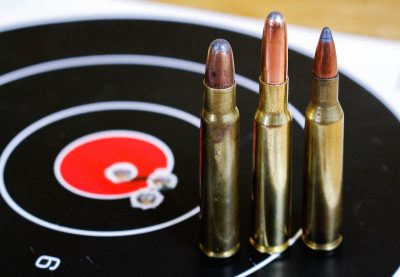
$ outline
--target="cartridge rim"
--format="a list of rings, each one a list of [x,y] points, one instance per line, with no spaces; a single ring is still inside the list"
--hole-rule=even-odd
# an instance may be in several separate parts
[[[267,246],[261,245],[256,243],[252,237],[249,238],[250,243],[258,252],[263,253],[273,254],[276,253],[280,253],[286,250],[289,246],[289,240],[280,245],[274,246]]]
[[[307,237],[303,235],[302,238],[302,239],[306,246],[313,250],[322,251],[331,251],[335,249],[341,244],[343,240],[343,236],[341,235],[335,240],[332,242],[327,243],[323,244],[316,243],[307,239]]]
[[[218,252],[212,251],[208,249],[200,243],[199,242],[199,247],[203,253],[209,257],[214,258],[227,258],[232,256],[237,252],[240,247],[240,243],[236,244],[233,248],[226,251],[220,252]]]

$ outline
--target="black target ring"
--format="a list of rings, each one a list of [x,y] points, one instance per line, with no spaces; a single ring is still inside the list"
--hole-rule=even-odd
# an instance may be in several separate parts
[[[295,275],[302,271],[306,275],[317,273],[321,275],[393,273],[397,266],[396,254],[380,259],[375,259],[375,253],[397,251],[391,247],[399,228],[395,215],[399,214],[397,202],[399,173],[395,170],[399,156],[397,142],[400,136],[397,120],[386,108],[365,90],[342,74],[340,99],[346,115],[345,168],[345,223],[343,247],[331,257],[327,259],[309,252],[298,243],[280,260],[263,269],[262,273]],[[241,130],[242,237],[243,246],[238,256],[223,264],[216,264],[199,255],[197,247],[197,220],[193,218],[168,229],[133,239],[123,238],[91,239],[49,231],[25,220],[16,214],[2,201],[0,211],[4,226],[0,230],[8,255],[18,257],[21,262],[19,273],[29,275],[36,270],[31,267],[36,256],[30,251],[20,251],[31,246],[38,252],[51,253],[63,257],[60,272],[66,275],[93,275],[96,271],[89,262],[80,262],[87,254],[100,265],[102,273],[110,275],[143,274],[169,274],[180,275],[205,274],[238,274],[266,257],[257,254],[246,244],[247,240],[249,183],[251,179],[251,123],[257,97],[238,87],[238,105],[242,115]],[[239,33],[196,25],[146,20],[100,20],[47,25],[9,31],[0,34],[0,51],[10,54],[1,59],[0,70],[2,74],[40,62],[80,56],[130,53],[171,57],[202,63],[205,58],[205,52],[210,41],[217,37],[224,37],[230,41],[234,50],[237,72],[250,79],[257,80],[259,65],[259,40]],[[0,144],[4,147],[24,128],[39,119],[63,109],[90,103],[106,101],[146,101],[174,107],[197,116],[201,107],[201,74],[185,74],[178,81],[173,77],[177,71],[143,67],[138,71],[128,67],[98,66],[57,72],[25,79],[0,86],[0,101],[5,107],[1,112],[1,126],[6,130],[0,138]],[[309,99],[311,60],[290,50],[290,102],[303,112]],[[302,130],[295,124],[293,161],[294,213],[294,227],[299,226],[301,212]],[[140,255],[150,255],[144,249],[159,246],[153,257],[159,265],[155,268],[149,259],[132,259],[137,253],[131,249],[140,249]],[[142,88],[154,92],[144,98],[127,89],[134,88],[138,79],[143,82]],[[7,273],[15,273],[15,268],[5,263],[1,270]],[[168,255],[172,249],[180,255]],[[171,90],[180,97],[170,97]],[[108,78],[104,78],[102,71],[107,71]],[[86,92],[72,88],[87,88]],[[176,44],[184,40],[187,44]],[[192,156],[195,163],[198,157]],[[98,29],[103,30],[99,36]],[[394,211],[388,215],[387,210]]]

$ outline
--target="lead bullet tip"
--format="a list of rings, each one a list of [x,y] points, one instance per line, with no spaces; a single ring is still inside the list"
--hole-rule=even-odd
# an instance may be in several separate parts
[[[219,89],[227,88],[231,86],[235,83],[234,76],[235,75],[234,62],[232,49],[228,41],[221,39],[216,39],[209,46],[206,64],[205,75],[205,82],[208,86],[212,88]]]
[[[269,25],[274,25],[278,27],[283,27],[284,24],[286,24],[285,21],[284,17],[281,13],[277,11],[272,11],[267,17],[267,21]]]
[[[328,27],[324,27],[321,33],[318,44],[316,50],[314,60],[314,68],[313,72],[316,77],[324,79],[334,78],[337,74],[337,62],[336,51],[334,42],[331,31]]]

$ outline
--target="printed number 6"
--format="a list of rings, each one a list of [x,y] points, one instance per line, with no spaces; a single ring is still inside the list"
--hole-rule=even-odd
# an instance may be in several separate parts
[[[38,268],[43,269],[47,269],[51,271],[52,271],[56,270],[59,266],[61,262],[61,261],[59,258],[45,255],[42,255],[36,260],[35,265]]]

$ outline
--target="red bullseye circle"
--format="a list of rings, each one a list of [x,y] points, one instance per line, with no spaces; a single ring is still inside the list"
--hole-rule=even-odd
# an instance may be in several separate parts
[[[140,189],[148,186],[147,179],[149,175],[158,169],[165,169],[171,171],[174,163],[172,153],[168,147],[160,140],[152,136],[143,133],[130,131],[107,131],[88,135],[73,142],[63,149],[56,159],[55,166],[55,173],[57,178],[64,187],[73,192],[80,195],[92,198],[109,199],[113,199],[126,197]],[[122,174],[133,174],[133,178],[126,181],[115,182],[105,175],[108,168],[114,170],[116,178]],[[118,171],[119,164],[127,164],[136,169],[135,172],[129,172],[129,168],[122,168]]]

